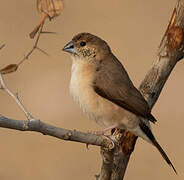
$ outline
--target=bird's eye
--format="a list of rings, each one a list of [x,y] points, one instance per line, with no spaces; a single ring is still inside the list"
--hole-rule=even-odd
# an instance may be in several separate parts
[[[82,47],[86,45],[86,42],[82,41],[80,44]]]

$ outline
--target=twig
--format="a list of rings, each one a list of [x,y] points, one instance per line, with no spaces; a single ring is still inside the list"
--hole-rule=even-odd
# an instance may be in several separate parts
[[[18,95],[13,94],[8,88],[6,85],[1,73],[0,74],[0,80],[1,90],[5,91],[9,95],[13,98],[20,108],[24,113],[28,120],[34,119],[33,118],[33,117],[25,108],[23,104],[22,104],[17,96]]]
[[[32,40],[40,29],[42,25],[43,26],[45,22],[45,20],[49,17],[47,13],[43,12],[41,14],[41,18],[40,22],[29,35]]]
[[[43,28],[43,24],[42,24],[39,30],[37,38],[32,48],[27,54],[27,55],[24,56],[22,60],[20,60],[18,64],[10,64],[5,67],[1,69],[0,68],[0,73],[4,75],[7,74],[15,72],[24,61],[28,60],[28,59],[32,53],[33,53],[35,49],[39,50],[40,52],[48,56],[49,56],[49,54],[40,48],[39,49],[38,44]],[[2,49],[5,45],[5,44],[1,46],[0,49]]]
[[[16,65],[20,66],[24,61],[26,61],[29,57],[34,51],[36,49],[39,49],[41,52],[48,55],[45,51],[41,50],[43,51],[40,50],[40,48],[38,48],[38,43],[43,29],[43,25],[45,24],[42,24],[40,29],[39,30],[37,38],[32,48],[27,54],[28,55],[25,55],[23,59]]]

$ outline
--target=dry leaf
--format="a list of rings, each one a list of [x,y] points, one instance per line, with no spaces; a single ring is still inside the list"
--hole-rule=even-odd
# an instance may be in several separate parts
[[[4,48],[5,46],[5,44],[4,44],[0,46],[0,50]]]
[[[1,74],[6,74],[14,72],[17,70],[18,66],[17,64],[11,64],[2,69],[0,71]]]
[[[63,9],[63,1],[61,0],[37,0],[37,9],[40,14],[43,12],[47,14],[50,18],[53,18],[60,15]]]
[[[47,18],[51,19],[50,20],[54,18],[55,17],[60,15],[63,9],[63,0],[37,0],[37,9],[38,11],[41,15],[40,22],[29,35],[31,39],[33,39],[37,33],[40,29],[40,28],[44,23]]]

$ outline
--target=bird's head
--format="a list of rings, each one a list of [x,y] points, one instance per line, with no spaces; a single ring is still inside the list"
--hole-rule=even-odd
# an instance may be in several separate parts
[[[81,33],[73,37],[72,41],[71,41],[64,46],[63,51],[69,52],[74,58],[84,60],[88,60],[93,61],[91,60],[98,59],[96,60],[103,58],[110,53],[111,53],[110,47],[108,45],[105,41],[98,37],[89,33]]]

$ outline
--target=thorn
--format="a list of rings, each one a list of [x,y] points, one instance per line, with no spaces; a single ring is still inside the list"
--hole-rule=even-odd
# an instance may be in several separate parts
[[[45,31],[41,31],[40,33],[45,34],[58,34],[55,32]]]
[[[51,56],[49,54],[40,48],[38,47],[34,47],[37,49],[47,56]]]

